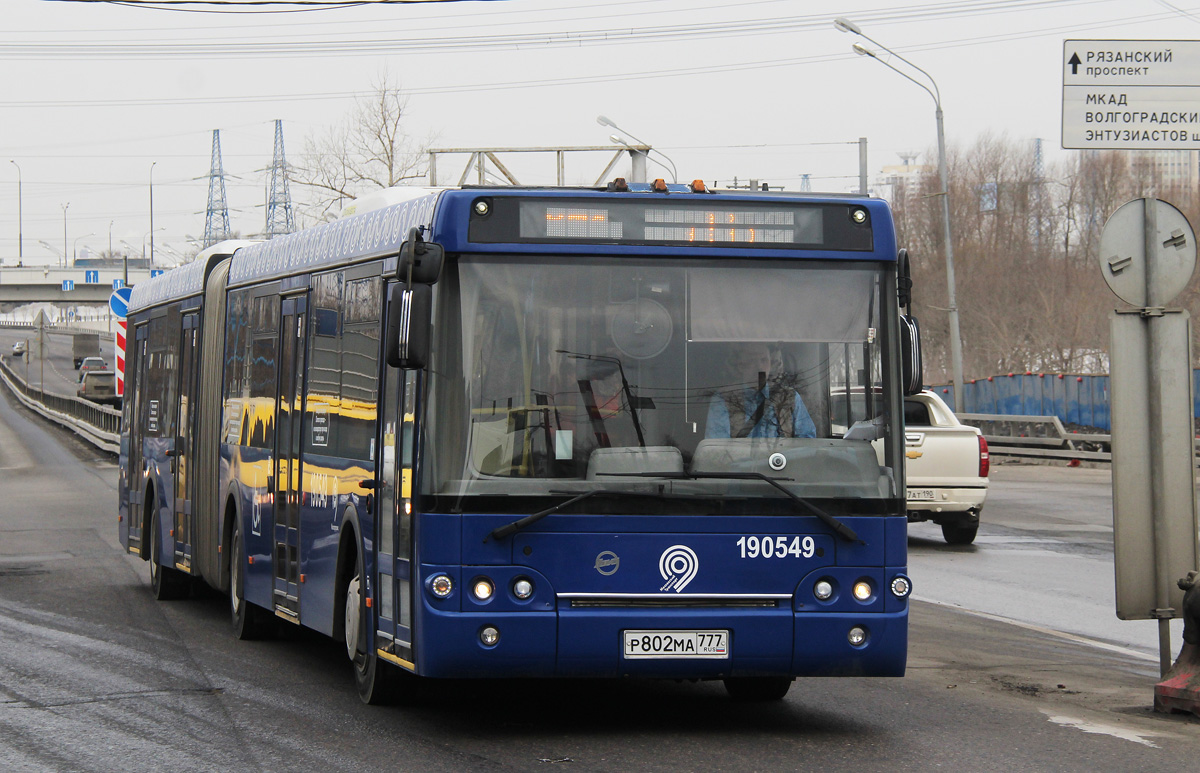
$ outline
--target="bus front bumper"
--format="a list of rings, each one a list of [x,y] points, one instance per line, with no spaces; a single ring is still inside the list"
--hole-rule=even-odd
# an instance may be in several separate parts
[[[751,676],[904,676],[907,650],[908,606],[898,611],[862,613],[798,611],[792,609],[672,610],[669,617],[657,609],[559,607],[556,611],[508,613],[461,613],[438,615],[436,640],[417,643],[417,673],[432,677],[630,677],[700,679]],[[628,639],[669,634],[684,642],[725,632],[725,653],[651,652],[631,653]],[[497,641],[485,646],[480,634],[489,627],[499,633]]]

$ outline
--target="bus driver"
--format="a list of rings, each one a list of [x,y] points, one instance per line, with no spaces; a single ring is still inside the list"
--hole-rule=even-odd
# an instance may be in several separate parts
[[[772,357],[768,344],[759,342],[748,342],[737,347],[726,361],[724,384],[715,391],[710,399],[705,438],[737,438],[816,437],[815,425],[797,390],[778,384],[780,373],[771,373]],[[776,381],[776,394],[771,394],[772,378]]]

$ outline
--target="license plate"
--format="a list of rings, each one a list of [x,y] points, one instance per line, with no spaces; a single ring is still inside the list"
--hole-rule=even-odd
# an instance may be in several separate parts
[[[623,632],[625,658],[695,658],[726,659],[730,658],[729,637],[729,630],[628,630]]]
[[[932,489],[908,489],[907,494],[907,498],[911,501],[935,501],[935,491]]]

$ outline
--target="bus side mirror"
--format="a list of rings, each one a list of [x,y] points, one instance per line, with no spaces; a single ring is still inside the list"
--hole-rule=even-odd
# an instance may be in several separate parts
[[[444,260],[444,250],[441,245],[423,240],[420,227],[411,228],[405,241],[401,244],[397,264],[397,273],[396,277],[399,281],[411,284],[432,284],[438,281]]]
[[[919,325],[917,319],[913,316],[905,314],[900,316],[902,380],[903,393],[906,397],[918,394],[922,391],[923,383],[923,371]]]
[[[411,289],[396,283],[391,289],[388,308],[387,337],[387,362],[389,366],[405,369],[419,369],[425,367],[430,356],[432,289],[428,284],[414,284]]]

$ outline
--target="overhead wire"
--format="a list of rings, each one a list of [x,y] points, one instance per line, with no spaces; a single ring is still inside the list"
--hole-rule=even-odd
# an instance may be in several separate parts
[[[759,70],[853,59],[850,53],[838,53],[689,67],[525,80],[493,82],[474,82],[403,88],[405,94],[415,96],[566,86]],[[216,95],[209,97],[171,97],[83,100],[26,100],[0,101],[0,107],[17,108],[42,107],[143,107],[171,105],[190,105],[343,100],[366,96],[367,92],[338,91],[261,95]],[[1174,16],[1170,14],[1143,16],[1087,21],[1037,32],[1021,31],[898,47],[897,52],[910,53],[980,45],[1036,37],[1051,36]]]
[[[90,42],[63,39],[63,32],[55,31],[53,41],[0,42],[0,58],[13,59],[61,58],[76,59],[161,59],[202,57],[255,58],[295,55],[304,57],[418,53],[458,53],[504,49],[540,49],[602,45],[655,43],[780,34],[827,27],[830,23],[828,13],[640,27],[608,27],[578,31],[442,36],[430,36],[441,28],[418,30],[418,37],[363,37],[354,30],[344,34],[343,40],[333,39],[327,29],[316,30],[311,36],[291,34],[240,40],[222,40],[177,38],[155,42],[140,40]],[[909,6],[860,14],[855,17],[872,24],[936,20],[960,16],[1018,12],[1043,7],[1094,4],[1108,0],[985,0],[981,2],[957,2],[928,6]],[[304,37],[319,38],[311,42]]]

